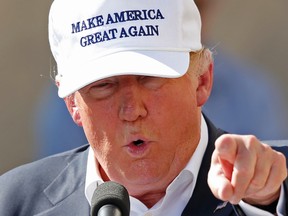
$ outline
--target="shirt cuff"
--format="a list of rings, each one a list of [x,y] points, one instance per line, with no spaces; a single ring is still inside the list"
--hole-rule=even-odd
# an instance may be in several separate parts
[[[275,215],[267,211],[265,211],[249,204],[241,200],[239,204],[239,205],[247,216],[273,216]],[[280,197],[284,197],[286,199],[284,189],[282,184],[281,188]],[[279,202],[278,200],[277,208],[278,210],[278,206]]]

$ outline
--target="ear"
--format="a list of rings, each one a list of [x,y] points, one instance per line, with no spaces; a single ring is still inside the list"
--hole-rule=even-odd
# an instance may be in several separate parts
[[[78,126],[82,126],[81,115],[80,117],[79,109],[76,103],[75,102],[75,96],[74,94],[64,98],[65,103],[70,114],[73,120]]]
[[[196,92],[197,98],[197,104],[199,107],[204,105],[208,99],[212,90],[213,82],[213,71],[214,65],[212,61],[204,72],[204,73],[198,77],[198,87]]]

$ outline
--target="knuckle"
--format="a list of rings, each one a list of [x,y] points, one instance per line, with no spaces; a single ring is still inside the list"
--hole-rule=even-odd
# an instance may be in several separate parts
[[[252,135],[246,135],[245,138],[245,145],[248,151],[250,151],[254,149],[256,149],[254,148],[258,145],[255,145],[259,142],[256,136]]]
[[[260,179],[256,180],[253,179],[250,184],[250,187],[253,188],[254,191],[258,191],[264,188],[265,186],[265,182],[267,181],[263,180],[258,180]]]
[[[229,143],[231,143],[232,139],[229,134],[225,134],[221,136],[216,140],[215,145],[217,148],[225,148],[229,146]]]
[[[278,157],[277,157],[279,165],[280,164],[281,164],[285,165],[286,163],[286,157],[284,156],[285,155],[280,152],[276,152]]]
[[[250,145],[253,144],[258,141],[257,137],[254,135],[248,135],[247,134],[246,139],[249,145],[250,143]]]
[[[260,144],[260,156],[261,156],[265,159],[272,158],[273,152],[274,152],[272,148],[270,148],[272,147],[266,144],[262,144],[261,146]]]
[[[248,178],[253,176],[253,171],[252,169],[248,167],[241,166],[237,168],[237,173],[235,174],[239,177],[248,179],[250,179]]]
[[[274,161],[275,166],[280,168],[281,170],[281,172],[284,178],[288,177],[287,176],[286,160],[286,157],[280,152],[273,151],[276,153],[275,163]]]

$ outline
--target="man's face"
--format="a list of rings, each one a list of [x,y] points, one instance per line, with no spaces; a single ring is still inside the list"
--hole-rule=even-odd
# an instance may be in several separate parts
[[[198,78],[194,75],[186,75],[180,78],[174,79],[156,78],[144,76],[120,76],[112,77],[98,81],[87,86],[75,93],[75,98],[81,122],[88,140],[100,165],[102,177],[122,183],[128,190],[130,194],[137,196],[153,188],[164,189],[185,166],[193,153],[199,141],[200,125],[200,108],[197,101]]]

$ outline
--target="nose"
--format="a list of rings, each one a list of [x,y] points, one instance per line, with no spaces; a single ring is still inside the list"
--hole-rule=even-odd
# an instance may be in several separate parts
[[[145,107],[144,97],[143,93],[140,87],[136,84],[129,84],[121,89],[120,92],[120,101],[119,114],[119,118],[124,121],[133,122],[139,119],[146,117],[148,112],[146,106]]]

